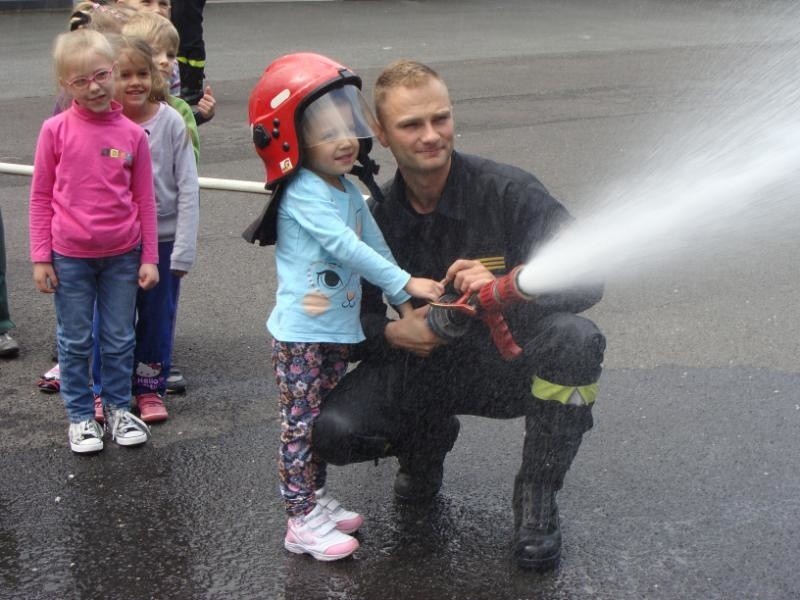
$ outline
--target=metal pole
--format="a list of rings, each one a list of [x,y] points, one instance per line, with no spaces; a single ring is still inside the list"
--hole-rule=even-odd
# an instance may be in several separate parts
[[[198,177],[199,182],[201,189],[210,189],[239,192],[261,194],[269,194],[262,182],[204,177]],[[10,163],[0,162],[0,173],[6,174],[31,176],[33,173],[33,167],[29,165],[22,165]]]

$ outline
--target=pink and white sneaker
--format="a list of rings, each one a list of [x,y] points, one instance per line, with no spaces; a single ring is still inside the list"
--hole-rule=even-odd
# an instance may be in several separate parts
[[[41,392],[51,394],[58,393],[60,390],[60,368],[58,362],[54,366],[40,377],[37,383],[37,387]]]
[[[322,506],[332,520],[335,522],[337,530],[343,533],[349,534],[353,533],[359,529],[363,523],[363,517],[358,513],[347,510],[335,499],[328,493],[324,486],[315,492],[316,500],[317,504]]]
[[[336,524],[321,505],[317,504],[313,510],[306,515],[289,518],[284,543],[285,548],[292,553],[301,554],[309,554],[319,561],[332,561],[344,558],[351,555],[359,546],[358,540],[336,529]]]

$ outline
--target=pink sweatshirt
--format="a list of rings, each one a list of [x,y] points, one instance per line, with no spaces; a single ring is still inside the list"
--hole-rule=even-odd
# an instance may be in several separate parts
[[[121,106],[114,101],[109,112],[95,113],[75,103],[67,110],[46,120],[42,126],[37,144],[31,190],[29,215],[31,254],[32,262],[52,262],[52,251],[72,258],[96,258],[119,255],[130,251],[142,244],[141,263],[158,264],[156,206],[154,196],[151,158],[146,134],[143,129],[122,115]]]

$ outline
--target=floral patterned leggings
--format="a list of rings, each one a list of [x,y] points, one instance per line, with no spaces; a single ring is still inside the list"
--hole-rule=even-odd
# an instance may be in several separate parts
[[[326,464],[314,456],[312,446],[312,428],[326,394],[335,387],[347,370],[350,346],[346,344],[286,342],[272,341],[272,361],[279,393],[279,407],[281,418],[281,429],[278,466],[279,470],[280,488],[288,516],[299,516],[310,511],[315,506],[314,491],[325,485],[326,473]]]

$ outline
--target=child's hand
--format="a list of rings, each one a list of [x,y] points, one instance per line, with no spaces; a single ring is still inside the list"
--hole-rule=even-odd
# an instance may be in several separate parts
[[[435,281],[430,279],[411,277],[404,288],[406,292],[415,297],[431,301],[437,300],[444,292],[444,285],[440,282]]]
[[[53,293],[58,284],[58,280],[55,273],[52,263],[34,263],[33,268],[33,278],[38,290],[43,293]]]
[[[151,289],[157,285],[159,281],[159,276],[157,266],[153,264],[144,263],[140,265],[138,273],[138,279],[139,287],[145,290]]]
[[[171,274],[179,279],[184,277],[187,273],[187,271],[179,270],[173,270],[175,269],[171,270]]]
[[[411,301],[407,301],[395,307],[400,317],[403,318],[410,316],[413,313],[414,309]]]
[[[202,97],[197,103],[196,107],[197,107],[199,113],[207,120],[212,119],[215,114],[215,109],[216,101],[214,97],[210,86],[206,86],[204,95]]]

